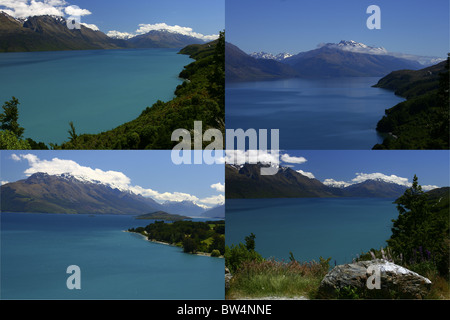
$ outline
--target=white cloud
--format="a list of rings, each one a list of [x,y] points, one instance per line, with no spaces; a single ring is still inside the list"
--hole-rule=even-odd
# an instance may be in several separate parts
[[[99,31],[99,28],[94,24],[89,24],[81,22],[80,24],[86,27],[95,31]]]
[[[3,185],[9,183],[9,181],[2,180],[1,182],[0,180],[0,185]]]
[[[64,0],[0,0],[0,11],[3,11],[14,17],[23,19],[32,16],[48,15],[61,17],[70,16],[84,16],[92,14],[89,10],[80,8],[76,5],[71,5]],[[91,24],[83,24],[86,26],[97,31],[98,27]]]
[[[210,187],[220,192],[225,192],[225,184],[223,184],[219,182],[215,184],[210,185],[212,186]]]
[[[297,170],[297,172],[311,179],[315,179],[315,175],[314,177],[313,173],[309,172],[306,172],[302,170]]]
[[[202,198],[187,193],[177,192],[161,192],[148,188],[144,188],[138,185],[131,185],[131,179],[121,172],[112,170],[106,171],[100,169],[83,166],[72,160],[54,158],[50,160],[42,160],[33,154],[22,154],[19,156],[12,154],[11,158],[15,161],[22,160],[26,160],[30,166],[23,172],[28,176],[35,173],[42,172],[51,175],[58,175],[69,174],[80,180],[90,182],[101,183],[120,190],[129,192],[151,198],[159,202],[170,201],[191,201],[197,204],[209,204],[214,205],[223,203],[224,196],[220,195]],[[217,187],[220,183],[213,185]]]
[[[208,197],[201,199],[198,200],[199,204],[205,204],[210,206],[214,206],[218,205],[223,204],[225,203],[225,199],[224,195],[220,194],[221,195],[217,195]]]
[[[30,16],[45,15],[64,16],[64,8],[67,4],[67,2],[63,0],[45,0],[41,1],[35,0],[0,0],[0,10],[4,11],[8,14],[16,18],[26,18]]]
[[[139,29],[136,30],[136,34],[144,34],[154,30],[164,30],[169,32],[176,33],[201,39],[205,41],[211,41],[217,39],[219,35],[204,35],[200,33],[194,32],[192,28],[188,27],[184,27],[177,25],[172,26],[165,23],[158,23],[154,24],[139,24]]]
[[[184,27],[177,25],[172,26],[165,23],[158,23],[154,24],[139,24],[139,28],[135,32],[134,34],[126,32],[122,32],[114,30],[108,32],[107,35],[110,37],[120,39],[128,39],[133,37],[137,35],[145,34],[151,31],[160,31],[164,30],[173,33],[178,33],[184,35],[194,37],[206,41],[211,41],[216,39],[220,36],[218,34],[210,35],[204,35],[200,33],[194,32],[192,28],[188,27]]]
[[[66,15],[67,14],[70,16],[80,16],[90,15],[91,13],[90,11],[86,9],[82,9],[79,7],[75,5],[71,5],[65,8]]]
[[[281,159],[283,162],[299,164],[305,163],[307,160],[307,159],[303,157],[299,157],[291,156],[288,154],[283,154],[281,157]]]
[[[256,164],[257,163],[279,165],[279,153],[277,152],[272,153],[272,152],[260,150],[249,150],[245,151],[241,150],[225,150],[225,162],[228,164],[242,165],[246,163]]]
[[[423,191],[429,191],[433,189],[439,188],[439,186],[433,185],[423,185],[421,186]]]

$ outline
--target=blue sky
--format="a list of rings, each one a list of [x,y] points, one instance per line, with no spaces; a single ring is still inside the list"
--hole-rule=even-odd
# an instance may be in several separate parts
[[[426,1],[422,0],[324,0],[310,1],[288,0],[226,0],[226,37],[228,41],[236,45],[246,52],[263,51],[274,53],[285,52],[296,53],[315,49],[319,43],[336,43],[342,40],[352,40],[373,46],[383,46],[387,51],[429,56],[445,57],[449,49],[449,0]],[[378,5],[381,10],[381,30],[369,30],[366,26],[367,18],[371,15],[366,13],[368,5]]]
[[[12,1],[6,0],[0,0],[0,9],[10,10],[22,15],[32,12],[36,15],[43,14],[51,14],[58,11],[67,17],[65,9],[70,6],[77,6],[85,11],[81,18],[81,23],[94,24],[105,33],[112,30],[122,32],[133,33],[139,28],[139,24],[150,24],[165,23],[172,26],[190,27],[195,32],[205,35],[215,35],[225,28],[224,0],[194,0],[190,1],[180,0],[131,0],[127,1],[121,0],[37,0],[32,4],[31,0]]]
[[[160,198],[155,199],[161,201],[172,199],[177,200],[186,200],[198,198],[197,202],[206,206],[212,206],[222,201],[224,192],[217,189],[224,185],[224,165],[208,165],[204,164],[198,165],[173,164],[170,150],[158,150],[156,151],[1,151],[1,178],[2,184],[6,181],[11,182],[27,178],[33,172],[45,172],[51,174],[68,172],[74,175],[85,174],[94,179],[106,182],[114,182],[116,186],[121,186],[134,191],[140,191],[142,195],[147,196],[151,194],[150,189],[156,192]],[[171,194],[163,195],[167,192]],[[143,189],[135,188],[138,186]]]

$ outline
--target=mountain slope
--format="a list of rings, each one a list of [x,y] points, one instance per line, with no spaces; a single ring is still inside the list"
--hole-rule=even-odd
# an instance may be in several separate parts
[[[289,64],[301,77],[350,77],[383,76],[395,70],[406,69],[417,69],[421,67],[419,63],[413,61],[395,57],[388,55],[363,53],[347,50],[343,50],[339,47],[323,46],[321,48],[298,54],[284,60],[283,62]]]
[[[146,198],[130,193],[121,191],[102,184],[94,183],[84,182],[72,177],[62,176],[55,176],[42,173],[35,173],[27,179],[11,183],[1,186],[1,211],[24,212],[65,213],[115,214],[142,214],[159,210],[162,207],[152,199]]]
[[[291,67],[271,59],[257,59],[252,57],[230,43],[226,43],[225,48],[226,63],[225,66],[225,75],[226,81],[252,81],[273,79],[295,77],[296,73]]]
[[[225,173],[226,185],[226,198],[292,198],[315,197],[358,197],[381,198],[396,198],[403,194],[406,189],[405,186],[400,185],[379,180],[369,180],[342,188],[328,186],[316,179],[311,179],[289,168],[280,167],[276,174],[264,176],[260,174],[261,164],[246,164],[241,166],[226,165]]]
[[[275,175],[260,175],[261,165],[251,164],[246,164],[240,167],[226,165],[225,172],[226,185],[225,194],[226,198],[279,198],[302,197],[333,197],[337,196],[333,192],[333,188],[327,187],[317,180],[306,177],[289,168],[280,169]]]
[[[73,50],[96,49],[109,49],[120,48],[124,42],[116,40],[110,38],[100,31],[95,31],[82,25],[80,29],[68,29],[65,18],[48,16],[49,15],[30,17],[22,22],[13,18],[4,12],[0,12],[0,52],[39,51]]]
[[[436,65],[416,71],[408,70],[393,72],[378,81],[375,86],[392,90],[397,94],[408,99],[385,111],[385,116],[377,123],[377,131],[387,134],[383,143],[375,145],[372,149],[449,149],[450,142],[449,131],[449,81],[448,60]]]
[[[206,42],[201,39],[164,30],[153,30],[148,33],[136,36],[131,38],[126,41],[136,48],[181,48],[193,44],[202,44]]]
[[[120,190],[101,183],[84,180],[67,174],[59,175],[49,175],[45,173],[37,173],[24,180],[6,184],[1,186],[1,211],[10,212],[64,213],[79,214],[147,214],[151,212],[163,211],[173,214],[188,216],[200,215],[206,210],[189,201],[183,201],[179,202],[171,201],[161,204],[152,199],[129,192]]]
[[[201,214],[202,217],[214,218],[218,218],[225,219],[225,205],[220,205],[206,211]]]

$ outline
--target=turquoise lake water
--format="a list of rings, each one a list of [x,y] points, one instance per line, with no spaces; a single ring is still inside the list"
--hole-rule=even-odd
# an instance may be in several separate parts
[[[177,54],[178,49],[157,49],[98,50],[12,53],[0,53],[0,102],[9,101],[13,95],[19,99],[19,124],[26,129],[23,137],[29,137],[37,141],[60,143],[68,140],[69,122],[73,120],[77,133],[97,133],[111,129],[135,118],[148,106],[152,105],[158,100],[167,101],[173,98],[175,87],[183,81],[177,77],[185,65],[194,60],[185,55]]]
[[[288,260],[290,250],[298,261],[318,261],[320,256],[333,258],[330,263],[334,266],[334,261],[339,264],[351,262],[360,252],[366,252],[372,248],[379,249],[391,235],[392,219],[398,218],[398,213],[392,199],[365,199],[345,198],[335,199],[313,198],[303,198],[299,199],[226,199],[226,245],[245,243],[244,238],[251,233],[255,234],[256,249],[263,257]]]
[[[100,216],[52,214],[1,213],[1,299],[184,299],[224,299],[224,259],[207,257],[183,253],[180,248],[149,242],[139,235],[125,232],[130,227],[145,226],[153,220],[137,220],[130,216],[104,215]],[[69,276],[66,272],[69,265],[76,265],[80,267],[81,275],[81,290],[69,290],[65,284]]]
[[[226,121],[227,129],[280,129],[280,149],[300,150],[331,149],[370,149],[377,143],[382,142],[383,138],[376,131],[377,122],[381,119],[384,114],[385,110],[404,100],[390,91],[371,87],[378,82],[379,78],[367,77],[355,78],[317,79],[294,79],[254,82],[232,83],[226,85]]]

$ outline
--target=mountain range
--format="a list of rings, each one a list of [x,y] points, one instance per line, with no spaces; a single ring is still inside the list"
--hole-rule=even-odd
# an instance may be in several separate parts
[[[206,42],[202,39],[196,38],[165,30],[153,30],[148,33],[129,38],[128,40],[109,37],[98,29],[81,24],[79,29],[69,29],[65,18],[47,15],[30,17],[26,19],[17,19],[0,10],[0,52],[43,51],[70,50],[108,49],[129,48],[180,48],[192,44],[202,44]]]
[[[246,164],[238,166],[227,164],[225,170],[226,198],[292,198],[315,197],[353,197],[376,198],[396,198],[403,194],[407,187],[406,186],[379,180],[369,180],[344,187],[338,187],[327,185],[316,179],[308,177],[288,167],[279,167],[278,172],[274,175],[260,175],[262,164]]]
[[[382,47],[373,47],[351,40],[343,40],[338,43],[321,44],[318,48],[293,55],[285,53],[275,55],[263,52],[248,54],[228,42],[226,49],[227,70],[226,75],[227,81],[246,81],[298,77],[312,78],[331,77],[363,77],[367,76],[376,77],[384,76],[392,71],[405,69],[416,70],[443,60],[439,58],[418,56],[389,52]]]
[[[173,214],[181,214],[187,216],[201,216],[205,209],[189,201],[178,202],[174,201],[168,201],[161,204],[152,199],[127,191],[123,191],[105,184],[93,181],[83,180],[68,174],[58,175],[51,175],[44,173],[35,173],[26,179],[1,185],[1,212],[8,212],[64,213],[77,214],[145,214],[158,211],[163,211]]]

